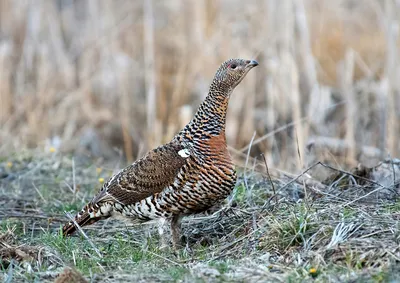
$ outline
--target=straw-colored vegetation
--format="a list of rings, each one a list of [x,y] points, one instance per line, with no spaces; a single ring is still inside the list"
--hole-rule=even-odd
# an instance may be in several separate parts
[[[1,276],[8,282],[57,280],[62,282],[91,280],[95,282],[128,281],[282,281],[379,281],[398,280],[400,253],[398,246],[400,224],[398,195],[400,164],[395,158],[400,156],[400,53],[400,3],[394,0],[286,0],[242,1],[234,0],[144,1],[0,0],[0,244]],[[240,180],[232,196],[216,212],[189,218],[184,222],[184,234],[189,246],[177,254],[161,244],[156,226],[105,222],[87,229],[87,236],[64,239],[58,234],[60,225],[66,220],[65,211],[78,210],[111,174],[155,146],[167,141],[188,121],[207,93],[208,85],[221,62],[232,57],[255,58],[260,64],[235,91],[230,102],[226,132],[231,152],[239,166]]]

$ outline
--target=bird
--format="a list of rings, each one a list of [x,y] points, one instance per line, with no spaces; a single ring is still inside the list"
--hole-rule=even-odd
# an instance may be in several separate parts
[[[225,131],[228,102],[233,91],[245,77],[250,70],[258,65],[257,60],[235,59],[229,59],[220,65],[210,85],[208,93],[190,122],[173,137],[171,141],[150,151],[141,158],[114,175],[102,185],[97,195],[78,212],[73,220],[66,223],[62,229],[62,234],[67,237],[76,231],[78,226],[82,227],[112,216],[125,219],[138,220],[142,222],[160,218],[170,221],[173,248],[178,249],[181,245],[180,239],[181,233],[181,221],[184,216],[203,212],[224,200],[231,193],[235,186],[237,177],[234,163],[227,147]]]

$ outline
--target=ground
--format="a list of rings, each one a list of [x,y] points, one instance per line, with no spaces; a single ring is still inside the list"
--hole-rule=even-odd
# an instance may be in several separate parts
[[[98,161],[76,158],[56,152],[46,153],[35,151],[26,151],[8,156],[0,160],[0,239],[1,275],[5,282],[165,282],[364,282],[383,282],[400,280],[400,261],[399,238],[400,202],[396,200],[397,193],[390,193],[396,187],[380,187],[375,183],[340,172],[327,183],[310,182],[300,178],[270,178],[265,172],[241,171],[237,186],[232,194],[221,207],[207,213],[186,218],[183,223],[183,237],[187,246],[176,252],[171,249],[168,225],[163,236],[159,235],[158,223],[126,223],[115,220],[102,222],[84,229],[87,238],[80,233],[68,238],[62,238],[60,228],[68,219],[65,212],[74,213],[90,200],[103,181],[122,165],[118,164],[111,168]]]

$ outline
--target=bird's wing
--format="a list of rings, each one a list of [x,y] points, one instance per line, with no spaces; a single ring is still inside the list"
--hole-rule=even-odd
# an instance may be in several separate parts
[[[173,184],[181,168],[188,160],[191,154],[189,150],[179,143],[169,143],[152,150],[143,157],[121,171],[111,178],[102,188],[99,193],[91,202],[96,203],[110,201],[117,202],[126,205],[132,204],[144,199],[153,194],[158,193],[168,186]]]

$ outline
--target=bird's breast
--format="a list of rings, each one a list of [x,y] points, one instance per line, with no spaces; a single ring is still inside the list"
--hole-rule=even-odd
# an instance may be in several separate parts
[[[204,182],[223,187],[224,186],[233,186],[236,181],[235,167],[230,154],[227,148],[225,133],[221,131],[220,135],[212,136],[208,139],[203,141],[200,146],[201,155],[203,156],[203,164],[201,170],[201,175]]]
[[[233,162],[230,154],[227,148],[225,133],[222,131],[217,135],[211,135],[206,139],[197,140],[194,146],[196,150],[197,154],[202,160],[206,164],[216,166],[229,167],[233,167]]]

